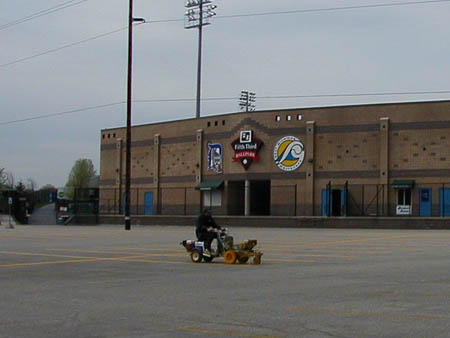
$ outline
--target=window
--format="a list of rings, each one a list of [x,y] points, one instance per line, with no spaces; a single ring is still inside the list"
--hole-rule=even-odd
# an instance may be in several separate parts
[[[282,119],[281,118],[278,114],[275,118],[275,121],[278,122]]]
[[[291,115],[287,115],[286,118],[287,121],[291,121]]]
[[[203,206],[206,207],[216,207],[221,206],[222,196],[222,191],[220,190],[206,190],[204,191],[203,192]]]
[[[301,114],[297,114],[297,119],[298,121],[302,120],[302,115]]]
[[[211,123],[211,122],[208,121],[207,123],[207,127],[210,127]]]
[[[411,205],[411,189],[409,188],[402,188],[398,189],[398,200],[397,204],[400,205]]]
[[[411,215],[412,213],[411,200],[411,188],[399,188],[397,192],[397,203],[396,214],[399,215]]]

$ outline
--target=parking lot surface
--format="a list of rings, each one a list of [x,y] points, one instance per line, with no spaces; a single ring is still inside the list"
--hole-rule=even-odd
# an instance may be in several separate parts
[[[344,230],[312,229],[238,228],[230,229],[236,243],[251,237],[258,240],[258,248],[264,253],[261,265],[245,264],[226,265],[222,257],[210,263],[192,263],[180,242],[194,237],[194,227],[133,227],[129,232],[118,226],[18,226],[14,229],[0,228],[0,338],[52,337],[65,338],[210,337],[397,337],[450,337],[450,231]]]

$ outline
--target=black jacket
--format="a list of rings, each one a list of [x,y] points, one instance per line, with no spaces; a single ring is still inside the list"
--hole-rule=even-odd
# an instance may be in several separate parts
[[[207,215],[202,214],[197,217],[196,224],[196,234],[198,238],[200,234],[206,232],[208,227],[219,228],[212,217]]]

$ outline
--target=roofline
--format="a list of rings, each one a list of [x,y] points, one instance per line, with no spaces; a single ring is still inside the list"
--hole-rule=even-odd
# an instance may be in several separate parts
[[[312,110],[324,110],[340,108],[352,108],[374,106],[404,105],[417,104],[444,103],[446,102],[450,104],[450,100],[446,99],[444,100],[418,101],[399,102],[381,103],[350,104],[327,106],[317,106],[290,108],[260,110],[249,112],[233,112],[213,115],[203,116],[199,118],[191,118],[179,119],[157,122],[148,123],[137,125],[132,126],[133,128],[138,127],[143,127],[151,125],[156,125],[165,124],[184,121],[188,121],[218,117],[222,117],[231,115],[242,114],[253,114],[275,112],[297,111]],[[127,126],[123,126],[121,127],[117,127],[101,129],[101,132],[122,129],[123,129]]]

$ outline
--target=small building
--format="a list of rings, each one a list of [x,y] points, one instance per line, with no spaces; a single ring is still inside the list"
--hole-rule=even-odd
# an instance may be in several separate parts
[[[450,101],[377,104],[274,110],[227,114],[175,121],[134,126],[132,130],[131,157],[131,214],[196,215],[203,207],[210,207],[216,215],[326,216],[450,216]],[[125,183],[125,154],[126,127],[101,130],[100,214],[123,214]]]

